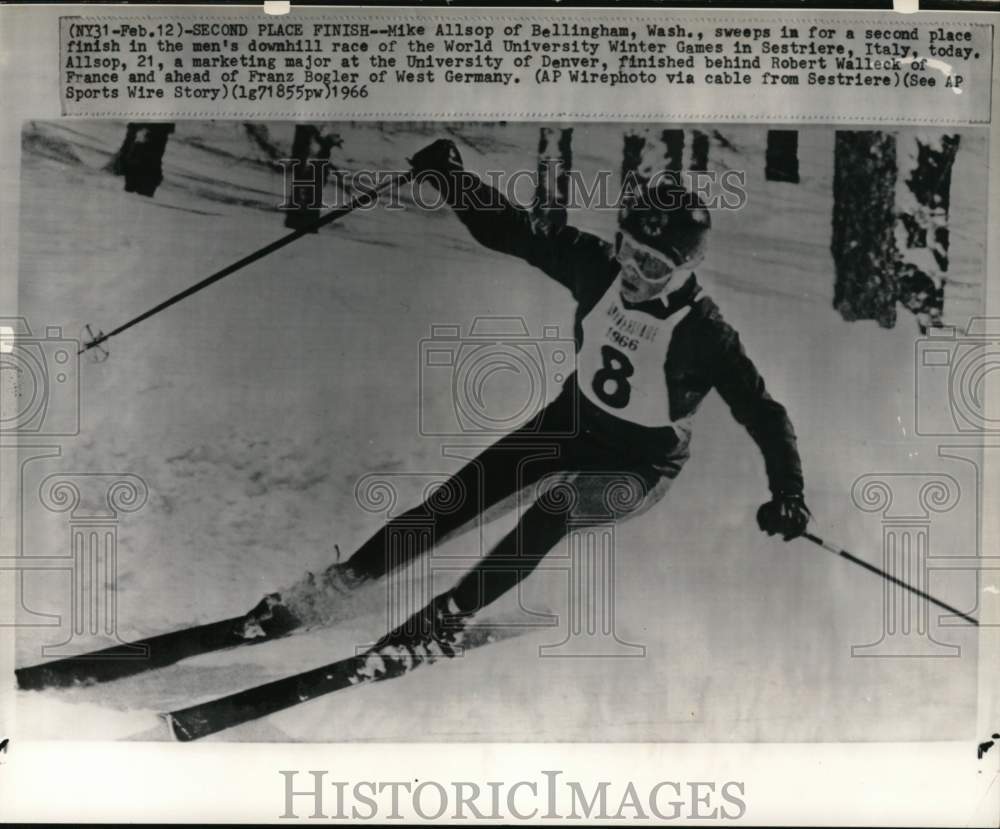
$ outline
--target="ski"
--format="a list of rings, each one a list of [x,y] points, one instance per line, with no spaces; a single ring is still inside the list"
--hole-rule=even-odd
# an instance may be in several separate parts
[[[15,670],[18,686],[21,690],[39,690],[47,688],[86,685],[110,681],[169,666],[187,658],[220,650],[276,639],[291,632],[287,630],[269,635],[261,631],[262,635],[248,639],[237,633],[246,616],[240,616],[214,622],[190,627],[103,649]]]
[[[379,654],[385,669],[380,675],[366,673],[366,663],[375,651],[369,650],[361,654],[182,709],[163,714],[172,735],[178,741],[192,741],[266,716],[337,691],[398,677],[408,673],[425,662],[431,665],[442,657],[389,657]],[[463,652],[518,635],[532,628],[500,628],[483,626],[470,628],[462,644]]]

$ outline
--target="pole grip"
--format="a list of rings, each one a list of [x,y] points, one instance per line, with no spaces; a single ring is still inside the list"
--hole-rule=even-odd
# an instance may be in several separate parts
[[[817,545],[835,554],[840,555],[842,551],[834,546],[828,543],[820,537],[806,531],[803,536]]]

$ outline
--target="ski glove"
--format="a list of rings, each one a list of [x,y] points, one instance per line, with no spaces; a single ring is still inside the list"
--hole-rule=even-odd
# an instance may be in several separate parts
[[[464,169],[462,159],[454,142],[448,139],[439,139],[418,151],[409,161],[414,174],[418,176],[429,173],[436,173],[446,176]]]
[[[786,542],[801,536],[805,532],[811,513],[805,503],[802,494],[778,494],[770,501],[764,504],[757,511],[757,521],[760,529],[770,535],[780,534]]]

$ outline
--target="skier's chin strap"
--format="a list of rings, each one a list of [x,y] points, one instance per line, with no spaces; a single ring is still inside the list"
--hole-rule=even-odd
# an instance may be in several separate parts
[[[651,315],[660,319],[665,319],[685,307],[690,305],[696,300],[702,289],[697,280],[696,275],[692,272],[682,284],[676,289],[653,299],[635,303],[630,302],[622,297],[623,306],[629,310],[638,310]]]
[[[702,287],[697,280],[696,274],[692,271],[686,280],[674,291],[667,293],[665,300],[665,304],[669,312],[672,313],[682,307],[692,304],[697,298],[702,291]]]

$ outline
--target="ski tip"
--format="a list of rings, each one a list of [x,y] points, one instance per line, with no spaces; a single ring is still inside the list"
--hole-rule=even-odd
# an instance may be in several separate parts
[[[32,682],[32,673],[29,668],[23,668],[21,669],[15,669],[15,677],[17,686],[19,690],[34,690],[38,685]]]
[[[14,669],[18,691],[38,691],[58,687],[66,687],[85,683],[72,675],[60,673],[58,668],[53,668],[51,663]]]
[[[182,724],[170,713],[161,713],[160,716],[167,726],[170,735],[175,742],[187,742],[193,739],[192,735],[188,734]]]

